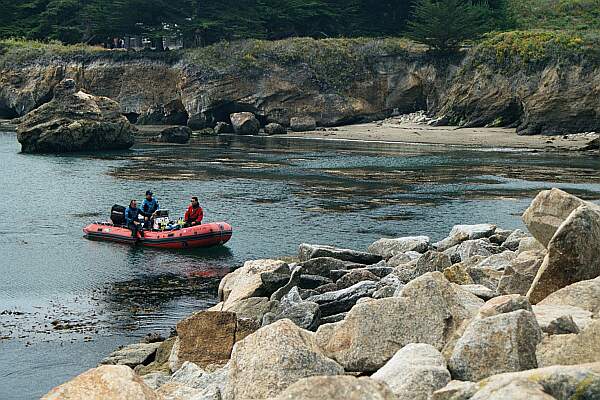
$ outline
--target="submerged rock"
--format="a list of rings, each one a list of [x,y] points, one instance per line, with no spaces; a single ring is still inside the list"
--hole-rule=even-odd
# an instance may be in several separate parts
[[[77,90],[75,80],[68,79],[63,81],[54,88],[54,96],[51,101],[32,111],[22,118],[17,128],[17,139],[21,143],[23,152],[30,153],[60,153],[82,151],[128,149],[133,145],[135,128],[121,113],[118,103],[106,97],[94,96]]]

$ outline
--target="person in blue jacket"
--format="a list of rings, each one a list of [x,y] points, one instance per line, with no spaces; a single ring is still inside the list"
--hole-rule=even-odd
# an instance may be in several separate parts
[[[132,232],[132,236],[137,238],[137,233],[139,232],[141,237],[145,237],[144,236],[143,226],[138,219],[138,215],[140,214],[140,210],[137,206],[136,200],[131,200],[129,206],[125,211],[125,219],[126,225]]]
[[[153,196],[153,194],[149,189],[146,193],[146,197],[143,202],[140,212],[144,217],[145,222],[144,225],[146,228],[151,226],[154,213],[159,209],[159,205],[157,201]]]

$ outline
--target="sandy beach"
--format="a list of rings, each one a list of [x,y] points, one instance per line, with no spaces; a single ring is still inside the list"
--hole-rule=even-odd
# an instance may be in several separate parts
[[[590,134],[576,134],[560,136],[546,136],[542,135],[526,136],[517,135],[516,130],[509,128],[461,128],[450,126],[433,127],[425,124],[407,123],[398,123],[392,120],[387,120],[361,124],[351,125],[328,129],[324,131],[302,132],[303,133],[289,132],[289,136],[318,139],[353,140],[381,142],[399,142],[419,144],[436,145],[463,146],[473,148],[507,148],[545,150],[578,150],[597,136]]]

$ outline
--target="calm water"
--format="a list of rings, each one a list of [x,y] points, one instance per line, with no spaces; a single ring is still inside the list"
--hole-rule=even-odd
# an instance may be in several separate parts
[[[134,342],[148,332],[157,331],[167,334],[179,318],[215,303],[219,277],[248,259],[292,255],[302,241],[363,249],[382,236],[429,234],[435,239],[442,238],[455,223],[492,222],[507,228],[521,227],[519,216],[538,190],[558,186],[589,199],[600,199],[599,165],[596,158],[515,152],[481,152],[447,148],[380,145],[369,152],[357,145],[291,140],[284,138],[233,138],[205,139],[187,147],[142,145],[129,152],[96,155],[54,156],[22,155],[13,133],[0,133],[0,395],[0,399],[26,399],[38,397],[54,386],[91,367],[118,345]],[[182,252],[143,249],[82,239],[81,228],[89,222],[106,219],[111,205],[142,197],[144,190],[153,189],[162,207],[170,209],[173,216],[182,214],[190,195],[199,195],[208,221],[225,220],[234,226],[234,238],[223,248]]]

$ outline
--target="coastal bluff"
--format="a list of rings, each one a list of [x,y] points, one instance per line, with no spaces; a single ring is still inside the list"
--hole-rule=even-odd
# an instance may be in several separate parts
[[[196,312],[178,323],[173,336],[127,346],[112,353],[96,367],[51,390],[43,399],[215,399],[234,400],[257,399],[347,399],[492,400],[521,399],[540,400],[595,399],[600,397],[600,321],[598,247],[588,245],[600,236],[600,207],[558,189],[540,192],[522,216],[527,230],[506,230],[492,224],[455,225],[447,237],[435,243],[426,235],[379,239],[364,250],[339,248],[327,245],[301,244],[297,256],[286,261],[273,259],[251,260],[224,277],[218,288],[219,303],[209,309]]]
[[[214,127],[219,123],[230,123],[230,114],[252,112],[262,127],[272,123],[289,128],[293,119],[309,118],[318,127],[328,127],[382,119],[392,115],[424,110],[440,125],[513,127],[521,134],[557,134],[600,131],[600,61],[585,43],[556,48],[563,42],[551,36],[532,33],[506,32],[452,56],[436,55],[405,39],[293,39],[271,42],[255,40],[216,44],[205,48],[165,52],[133,52],[75,49],[28,51],[17,46],[0,47],[0,118],[19,118],[51,100],[55,86],[64,79],[74,79],[84,92],[109,98],[119,103],[121,112],[136,124],[186,125],[195,130]],[[523,53],[522,48],[535,40],[535,55]]]

